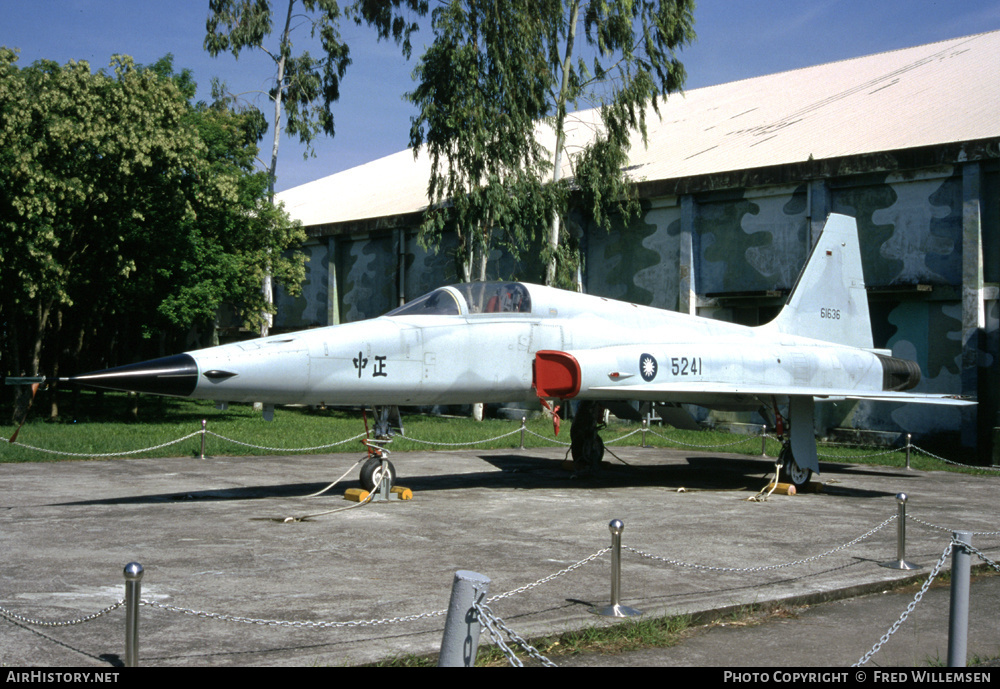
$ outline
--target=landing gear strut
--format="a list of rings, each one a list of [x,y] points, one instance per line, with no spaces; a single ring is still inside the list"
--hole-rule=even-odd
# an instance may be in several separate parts
[[[604,408],[600,403],[589,401],[584,401],[579,404],[570,429],[571,443],[571,452],[573,461],[588,470],[597,470],[604,455],[604,444],[597,432],[605,427],[603,419],[604,413]]]

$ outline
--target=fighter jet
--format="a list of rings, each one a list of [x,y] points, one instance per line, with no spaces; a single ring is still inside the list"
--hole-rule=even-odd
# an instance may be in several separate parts
[[[278,404],[396,406],[570,400],[581,401],[571,432],[574,460],[596,462],[604,452],[595,421],[602,403],[622,400],[687,403],[722,409],[768,410],[790,429],[780,460],[787,478],[800,486],[819,470],[814,431],[814,406],[817,401],[866,400],[971,405],[970,399],[908,392],[921,380],[918,364],[874,348],[855,219],[831,214],[784,308],[772,323],[750,327],[521,282],[468,283],[442,287],[374,319],[229,344],[78,376],[72,382],[103,388],[231,402]]]

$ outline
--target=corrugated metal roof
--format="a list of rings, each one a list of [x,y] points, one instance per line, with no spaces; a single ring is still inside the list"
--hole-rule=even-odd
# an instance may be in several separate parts
[[[688,91],[661,104],[659,118],[653,112],[648,119],[648,148],[636,136],[631,155],[632,176],[637,180],[671,179],[853,155],[988,138],[1000,136],[1000,31],[986,33]],[[407,150],[278,194],[293,217],[307,226],[384,217],[419,211],[427,205],[426,190],[430,167],[426,154],[416,158]],[[598,116],[594,110],[573,114],[574,124],[567,127],[570,145],[584,143]]]

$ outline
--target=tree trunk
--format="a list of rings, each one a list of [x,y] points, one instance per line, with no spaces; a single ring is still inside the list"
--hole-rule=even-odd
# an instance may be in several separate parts
[[[566,45],[562,67],[562,77],[559,94],[556,105],[556,115],[555,132],[556,136],[555,149],[553,155],[553,184],[557,183],[561,176],[561,165],[562,151],[565,141],[565,122],[567,102],[567,93],[569,86],[569,74],[580,7],[579,0],[574,0],[571,6]],[[561,233],[561,220],[558,211],[554,211],[549,233],[549,250],[551,254],[546,270],[545,285],[550,286],[555,283],[557,271],[557,254]]]
[[[488,252],[488,244],[480,249],[478,273],[478,280],[485,282],[487,278]]]
[[[286,63],[286,54],[285,47],[289,41],[291,19],[295,0],[289,0],[285,24],[281,39],[277,64],[276,86],[274,100],[274,130],[271,161],[269,173],[268,202],[273,206],[274,200],[277,162],[281,130],[281,121],[283,97],[283,82]],[[267,266],[261,290],[268,305],[272,305],[274,301],[273,290],[273,281],[269,266]],[[268,336],[270,328],[273,324],[273,316],[268,312],[263,312],[260,333],[262,337]]]
[[[35,330],[29,358],[29,370],[28,375],[32,376],[36,376],[40,375],[40,370],[41,354],[44,337],[47,331],[52,304],[39,302],[36,309]]]

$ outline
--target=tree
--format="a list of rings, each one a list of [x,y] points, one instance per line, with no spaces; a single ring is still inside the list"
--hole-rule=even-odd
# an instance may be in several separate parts
[[[115,56],[111,73],[91,73],[88,63],[41,61],[20,70],[13,51],[0,48],[0,233],[0,302],[5,322],[1,335],[6,374],[57,375],[61,361],[89,360],[93,367],[136,360],[148,343],[164,345],[166,332],[182,333],[213,316],[224,300],[255,314],[264,306],[258,289],[248,289],[265,256],[292,290],[303,277],[303,258],[282,253],[303,240],[305,235],[267,201],[267,175],[252,170],[262,123],[259,113],[230,111],[222,104],[190,104],[195,88],[189,72],[174,74],[169,57],[148,68],[135,65],[129,57]]]
[[[658,99],[681,88],[686,74],[676,52],[693,40],[693,0],[514,0],[506,4],[493,0],[455,0],[434,11],[435,39],[416,70],[420,84],[410,97],[421,108],[410,135],[414,147],[427,143],[434,167],[428,193],[433,207],[433,223],[425,224],[423,236],[433,244],[435,229],[447,224],[441,214],[472,228],[500,224],[514,237],[507,245],[521,246],[532,240],[540,225],[549,227],[544,250],[547,265],[546,284],[569,284],[574,259],[565,245],[565,219],[573,203],[607,229],[615,212],[627,218],[636,211],[625,170],[632,133],[639,132],[645,141],[647,108],[656,110]],[[515,206],[550,212],[534,219],[498,216],[496,208],[470,202],[466,213],[460,195],[469,194],[478,177],[479,185],[518,183],[507,187],[510,194],[537,193],[536,202],[521,198]],[[570,112],[584,104],[598,109],[601,125],[589,143],[572,150],[567,147],[566,124]],[[535,122],[544,118],[554,138],[545,165],[524,155],[524,144],[512,144],[514,128],[536,148],[544,132]],[[520,33],[515,39],[468,30],[495,22],[500,12]],[[436,65],[442,55],[462,56],[465,65],[474,64],[468,52],[478,53],[480,69],[456,69],[452,75]],[[471,146],[496,158],[494,163],[472,160],[462,155]],[[462,128],[484,115],[498,118],[469,133]],[[525,185],[522,176],[547,175],[547,185]],[[500,138],[491,130],[498,122],[512,131]],[[491,166],[508,172],[503,175],[485,175],[478,171]],[[504,77],[493,82],[484,66]],[[569,179],[561,178],[564,162],[572,172]],[[531,83],[531,98],[518,90]],[[544,103],[533,89],[544,86]],[[494,66],[489,56],[496,55],[500,63]],[[503,194],[493,189],[493,198]]]
[[[134,204],[136,187],[144,182],[170,184],[195,144],[187,131],[179,131],[173,140],[166,136],[184,116],[185,104],[171,82],[165,89],[152,87],[153,76],[136,73],[124,59],[116,59],[114,77],[101,73],[92,75],[86,62],[70,63],[64,67],[43,60],[21,71],[15,65],[16,56],[9,50],[4,56],[0,99],[3,122],[0,146],[6,153],[2,168],[4,202],[0,205],[5,239],[3,265],[5,313],[30,313],[30,347],[13,349],[18,366],[37,376],[46,334],[59,338],[65,314],[84,293],[99,312],[109,302],[119,280],[128,279],[136,266],[120,247],[149,211]],[[20,361],[20,354],[27,353],[27,362]]]
[[[536,123],[547,111],[544,47],[541,30],[547,3],[533,0],[480,0],[472,3],[452,2],[433,11],[434,40],[414,72],[420,84],[408,97],[421,108],[411,127],[411,143],[415,153],[426,144],[433,165],[428,190],[431,206],[420,229],[423,245],[436,245],[444,231],[454,231],[457,237],[456,267],[463,280],[485,279],[489,252],[497,242],[515,254],[525,248],[539,217],[546,217],[553,205],[542,180],[549,165],[546,152],[533,134]],[[525,232],[509,231],[521,227]]]
[[[306,156],[312,154],[311,143],[321,133],[333,137],[336,131],[331,107],[339,99],[340,84],[351,62],[349,48],[342,40],[338,25],[345,14],[336,0],[287,0],[287,6],[279,18],[281,28],[272,46],[264,46],[274,31],[274,4],[266,0],[210,0],[204,47],[214,57],[223,52],[231,52],[236,59],[245,50],[261,50],[274,62],[275,70],[269,95],[273,105],[273,133],[269,171],[269,198],[273,201],[279,147],[282,130],[298,138],[306,147]],[[409,55],[411,33],[418,28],[399,13],[403,8],[422,16],[427,10],[427,0],[356,0],[347,12],[357,23],[366,22],[375,27],[380,38],[391,37],[403,45],[404,54]],[[313,40],[319,39],[322,56],[314,57],[307,51],[293,53],[294,18],[303,19]],[[269,304],[271,300],[270,276],[264,276],[263,289]],[[306,14],[295,15],[297,3]],[[266,334],[268,323],[262,325],[261,335]]]

